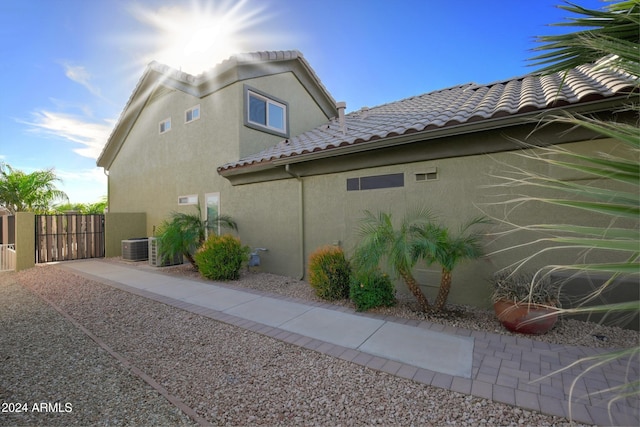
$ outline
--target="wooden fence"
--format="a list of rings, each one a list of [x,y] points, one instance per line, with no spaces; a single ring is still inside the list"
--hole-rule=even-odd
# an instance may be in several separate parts
[[[104,257],[104,215],[98,215],[64,214],[60,215],[35,215],[36,263]]]

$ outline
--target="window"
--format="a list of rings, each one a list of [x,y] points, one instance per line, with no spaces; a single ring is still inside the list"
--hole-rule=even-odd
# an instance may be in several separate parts
[[[185,123],[189,123],[193,121],[198,120],[200,117],[200,105],[197,105],[185,111]]]
[[[171,118],[167,118],[159,123],[159,130],[160,134],[166,133],[167,132],[171,130]]]
[[[205,194],[206,212],[206,227],[207,235],[214,234],[220,234],[220,230],[219,223],[215,220],[218,218],[220,210],[220,193],[209,193]]]
[[[251,89],[245,86],[245,95],[246,115],[245,124],[250,127],[283,136],[288,136],[288,105],[283,101],[278,100],[254,89]]]
[[[347,178],[347,191],[353,191],[377,189],[387,188],[404,187],[404,173],[395,173],[397,174],[392,174],[369,176],[354,178]]]
[[[188,195],[184,196],[179,196],[178,199],[178,205],[194,205],[198,203],[198,196],[196,195]]]

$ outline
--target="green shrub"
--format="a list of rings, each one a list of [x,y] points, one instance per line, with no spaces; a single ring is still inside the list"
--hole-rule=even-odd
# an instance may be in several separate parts
[[[384,306],[386,307],[395,305],[396,301],[395,296],[395,289],[393,284],[387,274],[384,274],[377,270],[372,271],[360,272],[352,276],[350,284],[350,298],[356,306],[356,311],[365,311],[374,308]]]
[[[213,280],[238,280],[240,275],[239,272],[243,264],[248,260],[249,254],[249,248],[242,245],[239,239],[229,234],[220,236],[216,235],[211,235],[198,250],[194,257],[199,270],[203,277]]]
[[[324,246],[312,253],[309,259],[309,283],[314,289],[317,296],[326,300],[336,300],[349,298],[349,285],[351,269],[342,249],[336,246]]]

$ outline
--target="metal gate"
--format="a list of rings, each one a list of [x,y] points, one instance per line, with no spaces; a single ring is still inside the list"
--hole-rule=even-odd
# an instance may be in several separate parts
[[[36,255],[36,263],[104,257],[105,252],[104,237],[104,215],[98,214],[83,215],[79,214],[63,214],[59,215],[36,215],[35,219]]]

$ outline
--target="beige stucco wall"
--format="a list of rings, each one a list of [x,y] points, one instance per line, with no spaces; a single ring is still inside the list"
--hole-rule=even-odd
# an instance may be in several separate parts
[[[232,186],[230,181],[217,174],[217,167],[264,149],[281,141],[282,137],[243,126],[244,84],[289,103],[289,130],[294,136],[325,122],[327,118],[291,72],[234,83],[202,99],[173,89],[151,99],[141,113],[109,170],[109,213],[144,213],[145,225],[136,219],[135,236],[117,237],[109,246],[119,247],[121,238],[149,236],[172,211],[193,212],[195,206],[178,206],[178,196],[196,195],[203,208],[205,193],[220,193],[220,213],[230,215],[239,225],[238,234],[245,245],[268,248],[268,252],[261,254],[263,270],[293,277],[303,277],[308,257],[316,248],[326,244],[341,244],[349,254],[359,240],[356,231],[364,210],[391,212],[398,219],[414,206],[426,206],[434,211],[446,225],[454,229],[471,218],[484,213],[501,220],[507,219],[517,224],[530,224],[544,221],[606,224],[606,220],[580,212],[568,214],[565,210],[532,204],[516,207],[491,203],[506,199],[504,193],[516,194],[514,190],[492,187],[496,180],[492,175],[500,175],[509,165],[532,169],[532,164],[514,152],[448,157],[464,146],[485,147],[525,129],[511,128],[499,132],[469,135],[395,148],[383,155],[375,152],[352,158],[348,156],[316,163],[293,165],[291,172],[301,174],[301,178],[290,177],[281,169],[278,176],[285,179]],[[449,301],[453,303],[489,305],[489,278],[493,272],[539,249],[539,245],[462,264],[453,272],[453,287]],[[403,172],[405,187],[358,191],[346,191],[346,180],[350,178]],[[486,236],[488,252],[536,239],[538,235],[518,234],[497,239],[495,234]],[[419,265],[415,273],[429,296],[433,296],[439,283],[439,269]],[[616,143],[600,140],[562,145],[589,152],[614,150]],[[561,256],[549,254],[535,259],[532,268],[551,262],[574,262],[575,254]],[[199,104],[201,119],[184,124],[184,111]],[[438,180],[417,182],[414,174],[427,172],[437,167]],[[161,136],[158,131],[159,121],[172,117],[172,130]],[[374,167],[370,164],[384,164],[393,153],[398,164]],[[338,166],[348,172],[315,174]],[[488,234],[500,231],[500,224],[485,227]],[[421,157],[434,160],[414,161],[413,153],[420,151]],[[542,171],[558,175],[566,173],[544,167]]]
[[[298,133],[318,125],[328,119],[309,97],[307,92],[293,74],[285,73],[235,83],[217,92],[201,98],[174,90],[152,97],[136,122],[111,167],[109,171],[109,212],[147,212],[146,235],[151,236],[164,219],[173,211],[194,212],[195,206],[178,206],[178,196],[197,195],[199,203],[204,207],[204,194],[220,192],[221,213],[233,216],[241,226],[246,214],[232,200],[234,196],[227,180],[218,175],[216,167],[275,144],[284,138],[245,127],[243,123],[243,89],[245,84],[288,102],[291,133]],[[199,104],[201,118],[188,124],[184,123],[185,110]],[[172,118],[171,131],[160,135],[158,129],[160,120]]]
[[[15,267],[16,271],[24,270],[35,266],[35,214],[28,212],[17,212],[15,215],[15,236],[16,262]]]
[[[582,178],[559,169],[553,169],[533,163],[515,151],[499,153],[442,159],[363,169],[345,172],[234,186],[230,191],[232,203],[228,207],[239,220],[241,238],[252,245],[266,247],[271,250],[263,256],[263,270],[298,278],[303,269],[302,264],[313,251],[326,244],[339,244],[350,254],[359,240],[357,229],[364,210],[391,212],[398,220],[410,209],[417,206],[427,206],[446,225],[453,231],[470,219],[483,214],[494,218],[494,224],[483,226],[487,253],[540,238],[540,235],[522,232],[507,236],[498,235],[504,228],[500,221],[507,220],[523,225],[545,222],[569,222],[594,225],[607,225],[610,218],[601,218],[579,211],[574,212],[533,203],[517,207],[495,203],[515,197],[518,191],[497,187],[496,175],[504,175],[509,166],[537,171],[572,180]],[[541,249],[542,245],[531,246],[464,263],[455,269],[450,303],[489,305],[490,277],[496,271]],[[357,191],[346,191],[346,180],[350,178],[403,172],[405,187]],[[439,284],[440,276],[439,268],[419,265],[415,272],[426,293],[433,298]],[[617,145],[614,141],[599,140],[586,142],[563,144],[563,148],[590,153],[597,151],[614,152]],[[555,262],[575,262],[578,253],[550,254],[536,257],[530,265],[531,269]],[[415,174],[432,170],[437,167],[438,177],[433,181],[416,181]],[[607,260],[608,254],[592,252],[593,256]],[[405,292],[403,285],[398,281],[399,290]]]
[[[146,237],[146,213],[118,213],[110,212],[105,214],[105,257],[114,257],[122,255],[122,240],[135,238]]]

